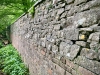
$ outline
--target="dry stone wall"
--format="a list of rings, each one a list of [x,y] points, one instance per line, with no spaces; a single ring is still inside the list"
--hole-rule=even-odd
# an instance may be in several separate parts
[[[33,19],[30,14],[27,14],[23,16],[18,20],[11,26],[11,37],[12,43],[18,50],[27,66],[29,67],[30,75],[100,75],[100,0],[46,0],[42,2],[35,6],[35,14]]]

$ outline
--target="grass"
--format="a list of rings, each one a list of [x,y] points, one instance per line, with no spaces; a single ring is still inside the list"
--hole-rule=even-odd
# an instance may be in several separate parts
[[[1,68],[3,72],[7,75],[29,75],[29,73],[28,69],[24,64],[22,61],[20,56],[15,48],[10,44],[11,45],[7,45],[7,46],[0,49],[0,70]]]

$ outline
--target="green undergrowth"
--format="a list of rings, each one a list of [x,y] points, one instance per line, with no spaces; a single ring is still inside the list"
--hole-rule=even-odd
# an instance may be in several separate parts
[[[24,64],[22,61],[20,56],[15,48],[10,44],[11,45],[7,45],[7,46],[0,49],[0,69],[7,75],[29,75],[29,73],[28,69]]]

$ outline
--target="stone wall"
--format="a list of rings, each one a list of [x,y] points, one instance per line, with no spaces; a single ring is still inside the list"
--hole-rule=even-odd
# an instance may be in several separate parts
[[[28,66],[30,71],[30,75],[100,75],[100,20],[100,0],[45,0],[37,5],[36,7],[35,5],[35,15],[33,19],[30,14],[27,14],[23,16],[14,23],[11,27],[11,35],[12,43],[18,50],[22,57],[24,61],[27,65]]]

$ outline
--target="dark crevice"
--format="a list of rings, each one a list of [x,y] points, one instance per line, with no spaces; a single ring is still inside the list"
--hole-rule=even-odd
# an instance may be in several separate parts
[[[87,2],[92,1],[94,0],[87,0]]]
[[[91,10],[89,8],[87,9],[80,11],[82,12]]]
[[[71,40],[73,43],[74,44],[77,42],[75,40]]]
[[[79,56],[80,56],[80,55],[82,48],[80,45],[80,49],[76,56],[73,60]]]
[[[81,25],[77,27],[79,28],[84,28],[81,26]]]
[[[60,30],[63,30],[63,27],[61,25]]]
[[[100,21],[98,25],[99,27],[100,25]]]

